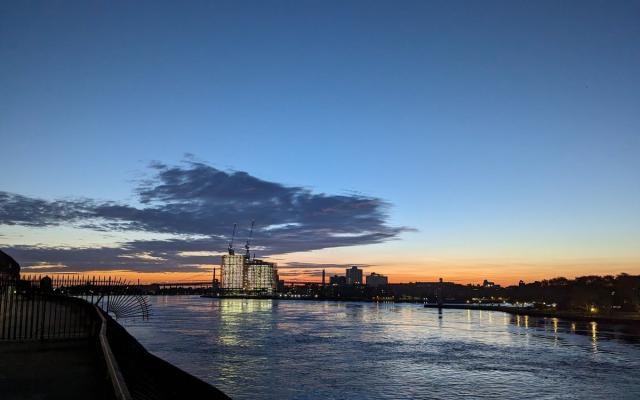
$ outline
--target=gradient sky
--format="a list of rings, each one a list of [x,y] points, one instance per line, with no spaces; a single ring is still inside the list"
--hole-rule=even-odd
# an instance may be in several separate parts
[[[640,271],[640,1],[497,1],[401,1],[113,2],[91,1],[37,2],[7,1],[0,4],[0,132],[3,154],[0,190],[13,196],[0,224],[0,246],[17,254],[24,267],[59,265],[50,271],[92,270],[86,265],[74,269],[74,261],[35,250],[114,247],[126,242],[173,238],[177,232],[152,228],[88,227],[74,219],[32,222],[11,214],[33,206],[33,198],[49,202],[79,198],[145,207],[138,194],[142,179],[158,179],[153,165],[186,173],[200,164],[233,178],[233,170],[285,188],[303,188],[321,201],[373,199],[374,227],[351,232],[341,225],[338,237],[381,232],[385,238],[300,251],[290,246],[279,255],[266,248],[262,251],[280,264],[284,275],[316,280],[320,265],[332,265],[331,273],[350,263],[367,265],[365,270],[388,274],[392,281],[434,280],[439,277],[460,282],[478,282],[485,278],[505,283],[559,276]],[[206,278],[215,256],[198,263],[200,270],[145,269],[147,279]],[[137,248],[131,257],[159,257],[161,250]],[[96,270],[120,269],[107,263]],[[188,235],[219,234],[193,230]],[[76,202],[65,207],[86,207]]]

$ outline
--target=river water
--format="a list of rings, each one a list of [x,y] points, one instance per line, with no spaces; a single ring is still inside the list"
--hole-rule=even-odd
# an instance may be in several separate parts
[[[235,399],[448,399],[468,398],[553,399],[640,399],[640,332],[628,331],[619,326],[529,317],[517,317],[501,312],[445,310],[440,319],[437,310],[424,308],[419,304],[367,303],[350,302],[226,299],[208,299],[195,296],[150,297],[153,313],[150,321],[122,321],[126,328],[151,352],[217,387]]]

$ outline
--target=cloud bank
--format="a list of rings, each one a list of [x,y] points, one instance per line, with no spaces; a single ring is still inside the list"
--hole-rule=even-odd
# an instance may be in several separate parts
[[[90,199],[44,200],[0,191],[0,224],[39,227],[67,225],[109,232],[141,231],[151,233],[171,234],[174,238],[166,240],[138,240],[121,243],[116,247],[82,248],[59,248],[19,245],[6,248],[24,265],[50,264],[77,271],[122,269],[138,271],[188,271],[199,270],[198,264],[212,264],[220,261],[209,253],[225,250],[234,222],[247,228],[251,220],[257,221],[253,239],[263,256],[340,247],[380,243],[397,238],[399,234],[410,229],[403,227],[392,227],[387,224],[389,204],[381,199],[356,194],[334,195],[313,192],[307,188],[266,181],[240,171],[223,171],[204,163],[189,160],[175,167],[156,162],[151,164],[152,177],[139,183],[135,189],[136,205]],[[244,229],[239,231],[238,246],[247,233]]]

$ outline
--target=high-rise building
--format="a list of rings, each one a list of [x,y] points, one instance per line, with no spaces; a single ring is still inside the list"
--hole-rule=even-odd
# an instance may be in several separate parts
[[[366,284],[367,286],[376,287],[383,286],[388,284],[388,277],[383,275],[372,272],[370,275],[366,276]]]
[[[276,264],[257,259],[254,259],[246,261],[246,270],[244,286],[244,291],[248,294],[271,295],[276,291],[277,283],[277,273]]]
[[[220,272],[221,276],[220,288],[227,293],[241,293],[244,289],[245,283],[245,256],[243,255],[228,254],[222,256],[222,263]]]
[[[277,264],[271,263],[251,257],[250,248],[250,242],[253,234],[254,222],[252,222],[250,232],[245,245],[246,255],[236,255],[233,244],[237,228],[235,223],[232,236],[228,246],[228,254],[222,256],[222,262],[220,274],[221,278],[219,287],[225,294],[248,295],[271,295],[276,292],[279,278],[277,272]],[[214,281],[213,286],[215,286],[215,268],[214,271]]]
[[[362,284],[363,282],[363,270],[358,268],[357,266],[353,266],[350,268],[346,269],[346,278],[347,284],[353,285],[356,284]]]
[[[219,287],[227,294],[253,294],[272,295],[276,290],[278,278],[276,264],[257,259],[248,259],[243,255],[231,255],[222,255],[222,263],[220,272],[221,278]]]

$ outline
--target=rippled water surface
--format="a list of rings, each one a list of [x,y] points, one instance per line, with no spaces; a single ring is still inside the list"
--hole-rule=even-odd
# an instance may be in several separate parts
[[[518,317],[499,312],[448,310],[439,318],[437,310],[425,309],[418,304],[400,304],[224,299],[208,299],[192,296],[151,297],[153,315],[150,321],[124,321],[126,328],[153,353],[216,386],[235,399],[404,399],[413,398],[456,399],[461,397],[478,398],[568,398],[640,399],[640,333],[601,324],[550,319]]]

